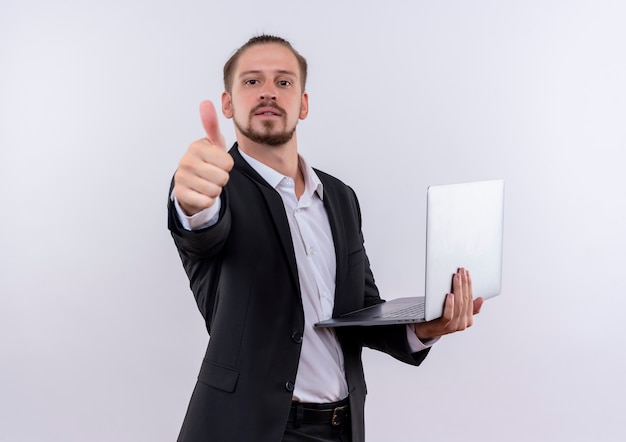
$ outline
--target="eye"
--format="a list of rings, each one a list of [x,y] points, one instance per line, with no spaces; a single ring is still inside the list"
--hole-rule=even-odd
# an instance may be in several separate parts
[[[245,84],[248,85],[253,86],[258,84],[259,82],[258,80],[254,79],[249,79],[245,81]]]
[[[279,80],[278,83],[280,86],[285,87],[290,86],[291,84],[291,82],[287,80]]]

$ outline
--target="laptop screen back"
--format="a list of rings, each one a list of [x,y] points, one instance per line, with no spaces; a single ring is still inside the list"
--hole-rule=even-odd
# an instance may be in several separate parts
[[[481,296],[487,299],[499,294],[501,290],[504,184],[503,179],[428,187],[427,202],[426,264],[425,288],[426,302],[425,315],[427,321],[441,316],[445,297],[451,290],[452,275],[461,267],[469,269],[472,280],[474,298]]]

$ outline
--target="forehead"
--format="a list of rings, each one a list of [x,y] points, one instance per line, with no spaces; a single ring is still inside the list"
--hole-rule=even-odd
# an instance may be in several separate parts
[[[300,76],[298,61],[294,53],[288,48],[280,44],[274,43],[267,43],[254,45],[246,49],[240,54],[235,71],[237,76],[249,71],[259,71],[270,72],[287,71],[293,73],[296,77]]]

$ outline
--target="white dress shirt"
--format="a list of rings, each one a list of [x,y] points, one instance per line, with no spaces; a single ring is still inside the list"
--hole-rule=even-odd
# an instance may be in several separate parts
[[[345,377],[343,355],[338,341],[333,330],[329,328],[314,328],[315,323],[331,317],[334,305],[336,261],[333,239],[326,211],[323,205],[323,185],[313,170],[302,157],[299,157],[299,165],[304,177],[305,185],[304,192],[298,200],[295,193],[295,184],[293,180],[240,151],[245,160],[278,192],[282,199],[289,224],[296,259],[305,320],[305,324],[302,348],[293,395],[294,399],[301,402],[323,403],[338,401],[348,396],[348,389]],[[207,227],[217,222],[221,202],[219,198],[213,206],[190,217],[186,216],[175,199],[173,199],[183,228],[191,230]],[[413,327],[407,325],[407,336],[411,350],[415,352],[431,346],[423,343],[416,337]]]

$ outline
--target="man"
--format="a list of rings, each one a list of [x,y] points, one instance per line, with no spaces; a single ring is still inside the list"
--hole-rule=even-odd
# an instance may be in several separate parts
[[[439,336],[468,328],[482,304],[481,297],[473,301],[469,273],[462,269],[453,277],[453,293],[447,296],[443,318],[428,323],[405,326],[337,329],[314,329],[314,322],[384,301],[380,299],[363,245],[360,212],[355,192],[336,178],[311,168],[297,152],[296,123],[308,115],[308,96],[305,90],[307,63],[284,38],[264,35],[252,38],[231,57],[224,67],[225,92],[221,95],[222,114],[234,121],[237,143],[227,152],[212,102],[202,102],[200,111],[206,137],[191,144],[180,162],[174,178],[169,207],[169,225],[198,306],[211,337],[178,441],[266,441],[270,442],[304,440],[364,441],[365,384],[361,356],[363,346],[381,350],[404,362],[418,366],[426,356],[430,346]]]

